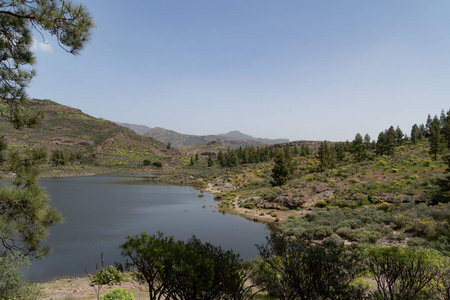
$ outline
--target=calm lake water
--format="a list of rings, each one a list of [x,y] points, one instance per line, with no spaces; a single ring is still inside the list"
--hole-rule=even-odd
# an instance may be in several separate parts
[[[186,240],[194,234],[203,242],[209,242],[226,250],[231,249],[245,259],[259,256],[255,244],[263,244],[271,229],[266,225],[252,222],[237,216],[219,213],[214,207],[218,204],[210,193],[198,198],[199,191],[191,187],[167,185],[153,182],[153,175],[105,175],[99,176],[62,178],[43,178],[40,182],[47,190],[52,200],[52,206],[58,209],[64,216],[66,223],[53,226],[49,238],[45,241],[53,250],[52,254],[43,259],[32,261],[29,269],[24,272],[25,277],[32,282],[40,282],[68,276],[85,276],[84,269],[91,273],[95,273],[95,265],[100,263],[100,256],[103,251],[106,265],[124,261],[117,246],[124,242],[127,235],[136,235],[143,231],[151,235],[159,230],[166,235],[173,235],[175,239]]]

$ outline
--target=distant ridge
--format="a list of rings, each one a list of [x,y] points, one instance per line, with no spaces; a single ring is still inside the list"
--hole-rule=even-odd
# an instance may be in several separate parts
[[[220,136],[224,136],[233,138],[237,139],[241,139],[254,140],[262,142],[263,144],[270,145],[284,143],[288,143],[291,141],[288,139],[274,139],[260,138],[256,138],[246,134],[244,134],[239,131],[235,130],[236,131],[231,131],[225,134],[220,134]]]
[[[147,126],[143,125],[139,125],[126,123],[114,122],[115,123],[120,126],[128,128],[132,130],[141,135],[143,135],[151,130],[151,128]]]
[[[142,125],[138,125],[126,123],[116,123],[122,126],[129,128],[142,135],[151,137],[166,144],[170,143],[172,147],[177,148],[187,146],[192,146],[202,144],[206,144],[213,141],[219,142],[228,147],[233,148],[252,146],[257,146],[270,145],[291,142],[287,139],[276,139],[256,138],[236,130],[224,134],[199,136],[195,135],[183,134],[170,130],[159,127],[152,128]],[[147,132],[141,133],[143,128],[148,128]]]

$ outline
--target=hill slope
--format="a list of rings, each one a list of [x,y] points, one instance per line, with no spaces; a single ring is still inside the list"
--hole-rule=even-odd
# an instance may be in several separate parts
[[[44,146],[51,150],[60,149],[70,153],[75,153],[82,156],[99,157],[98,164],[121,164],[142,163],[143,158],[150,159],[158,157],[164,157],[173,154],[173,150],[168,150],[163,143],[149,137],[142,136],[129,129],[118,125],[110,121],[96,118],[88,115],[77,109],[62,105],[49,100],[41,100],[33,99],[28,102],[24,108],[26,110],[44,110],[46,117],[41,123],[33,128],[28,128],[21,130],[15,130],[4,120],[0,118],[0,129],[10,146],[18,148]]]

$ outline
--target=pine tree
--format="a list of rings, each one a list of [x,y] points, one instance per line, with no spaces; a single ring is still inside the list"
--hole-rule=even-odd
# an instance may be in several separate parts
[[[319,147],[318,154],[320,162],[320,169],[323,171],[327,169],[330,169],[335,167],[336,161],[336,157],[334,152],[329,146],[327,141],[325,141],[321,143]]]
[[[364,137],[364,141],[366,145],[367,150],[371,150],[371,138],[369,134],[366,134]]]
[[[396,142],[397,146],[399,146],[403,144],[404,136],[403,132],[402,131],[398,125],[395,132],[396,136]]]
[[[449,149],[450,151],[450,109],[447,113],[447,115],[444,120],[442,127],[443,127],[442,129],[444,141],[446,145],[447,149]]]
[[[35,28],[40,32],[47,32],[56,38],[61,47],[73,54],[78,54],[90,37],[93,26],[92,18],[85,7],[73,4],[69,1],[57,0],[29,0],[25,1],[9,0],[1,0],[0,6],[0,116],[4,118],[13,126],[18,129],[36,124],[42,117],[42,112],[35,112],[31,113],[23,110],[23,105],[27,99],[26,88],[35,74],[32,66],[36,60],[31,48],[33,43],[32,32]],[[5,188],[0,188],[0,239],[3,246],[1,250],[20,251],[26,255],[41,257],[49,252],[48,247],[43,246],[42,242],[48,234],[49,226],[62,221],[61,215],[49,206],[49,198],[44,189],[37,184],[39,165],[46,161],[47,157],[46,151],[42,149],[27,150],[23,152],[16,150],[11,150],[6,160],[5,156],[6,146],[2,139],[0,149],[0,167],[2,171],[12,173],[17,176],[11,180],[11,187]]]
[[[432,155],[434,160],[438,159],[437,158],[437,154],[438,154],[443,150],[444,142],[443,136],[441,135],[440,130],[440,122],[439,117],[435,116],[431,124],[429,140],[430,148],[429,153],[430,151],[430,155]]]
[[[360,162],[366,159],[367,157],[367,149],[366,145],[363,140],[362,136],[358,133],[352,143],[352,152],[354,155],[357,162]]]
[[[272,186],[282,186],[289,179],[290,173],[289,167],[288,165],[283,151],[279,150],[275,154],[274,158],[274,162],[275,164],[272,170],[272,178],[273,180],[271,182]]]
[[[430,114],[428,114],[425,127],[426,131],[430,131],[431,130],[432,122],[433,119],[432,119]]]
[[[414,145],[418,143],[419,140],[420,142],[420,133],[419,128],[416,123],[412,126],[411,133],[411,143]]]

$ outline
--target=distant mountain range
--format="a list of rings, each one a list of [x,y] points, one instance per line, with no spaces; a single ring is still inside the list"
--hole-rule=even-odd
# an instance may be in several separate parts
[[[178,148],[186,146],[192,146],[200,144],[206,144],[213,141],[219,142],[230,148],[234,148],[250,146],[259,146],[283,143],[288,143],[289,139],[278,139],[256,138],[238,131],[231,131],[224,134],[199,136],[193,135],[183,134],[170,130],[159,127],[152,128],[146,127],[148,126],[116,122],[117,124],[131,129],[137,133],[142,135],[151,137],[166,144],[170,143],[172,147]]]

